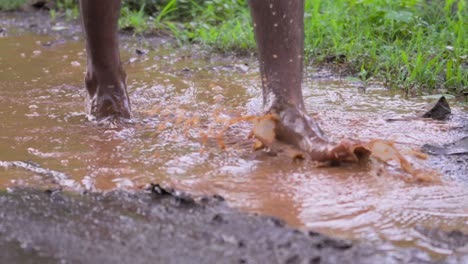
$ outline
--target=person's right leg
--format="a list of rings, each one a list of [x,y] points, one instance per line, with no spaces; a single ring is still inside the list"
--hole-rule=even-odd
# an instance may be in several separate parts
[[[87,73],[85,79],[85,85],[88,93],[87,108],[87,113],[98,121],[111,117],[117,117],[130,118],[131,114],[129,100],[126,88],[126,75],[121,64],[119,52],[118,31],[118,21],[121,3],[120,0],[80,0],[80,8],[83,28],[86,41],[87,59]]]

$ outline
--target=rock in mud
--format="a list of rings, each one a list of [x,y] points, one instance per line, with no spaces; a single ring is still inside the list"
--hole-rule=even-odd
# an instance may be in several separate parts
[[[451,109],[448,103],[448,102],[444,96],[441,96],[437,101],[433,102],[426,106],[424,111],[421,115],[421,117],[426,118],[431,118],[437,120],[443,120],[447,118],[451,113]]]
[[[423,110],[418,113],[410,114],[412,115],[398,116],[390,117],[385,119],[387,122],[404,121],[418,120],[422,118],[430,118],[436,120],[444,120],[451,115],[451,109],[446,98],[443,96],[437,100],[426,105]]]

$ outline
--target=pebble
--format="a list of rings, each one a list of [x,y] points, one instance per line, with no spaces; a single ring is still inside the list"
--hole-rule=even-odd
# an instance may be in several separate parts
[[[72,61],[71,64],[73,67],[79,67],[82,65],[77,61]]]
[[[216,103],[218,103],[224,100],[225,97],[222,95],[218,94],[219,95],[215,95],[213,98]]]
[[[224,89],[222,87],[218,86],[214,86],[212,89],[213,92],[218,93],[224,92],[223,91]]]

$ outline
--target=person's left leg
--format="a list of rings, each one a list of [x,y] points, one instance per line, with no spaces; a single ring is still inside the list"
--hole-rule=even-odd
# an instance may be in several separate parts
[[[83,28],[86,41],[87,61],[87,73],[85,79],[85,85],[88,93],[87,108],[87,113],[98,121],[111,117],[116,117],[131,118],[130,105],[126,87],[126,75],[121,64],[119,52],[118,31],[118,21],[121,3],[120,0],[80,0],[80,9]]]
[[[285,1],[283,0],[249,0],[253,20],[255,36],[258,49],[263,92],[264,102],[268,108],[273,108],[290,106],[304,110],[304,106],[301,87],[303,70],[304,36],[304,0]],[[273,109],[267,109],[268,112]]]
[[[274,134],[276,140],[295,146],[307,154],[311,159],[320,161],[331,160],[344,160],[355,156],[349,151],[347,142],[335,143],[331,142],[323,133],[315,121],[306,113],[301,88],[303,69],[304,37],[304,0],[249,0],[254,26],[255,36],[259,52],[260,71],[262,82],[264,103],[266,108],[265,113],[275,116],[275,124],[273,133],[266,133],[269,135]],[[266,146],[272,140],[264,138],[263,142]],[[262,135],[255,135],[262,141]]]

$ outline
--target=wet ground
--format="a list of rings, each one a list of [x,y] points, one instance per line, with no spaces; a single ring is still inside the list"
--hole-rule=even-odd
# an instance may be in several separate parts
[[[232,118],[261,114],[261,96],[255,59],[214,55],[194,47],[174,48],[174,44],[162,38],[132,38],[122,35],[123,57],[128,75],[129,92],[135,117],[134,124],[121,128],[100,127],[88,122],[83,110],[84,94],[82,83],[85,66],[84,46],[76,24],[49,23],[45,17],[2,14],[0,24],[3,31],[0,35],[0,189],[17,187],[56,188],[58,183],[66,188],[96,191],[111,190],[117,188],[134,190],[151,182],[155,182],[189,192],[193,196],[218,194],[224,196],[230,206],[243,210],[283,218],[289,225],[306,230],[312,230],[343,239],[386,245],[382,254],[415,250],[438,261],[457,261],[468,254],[466,242],[447,246],[436,239],[433,230],[468,234],[468,196],[467,155],[443,156],[430,156],[426,159],[417,159],[413,152],[425,144],[440,145],[460,139],[468,134],[466,107],[449,98],[453,116],[445,121],[414,119],[390,122],[385,119],[414,114],[432,100],[419,97],[408,99],[374,84],[364,90],[356,84],[322,71],[307,69],[304,90],[307,110],[318,120],[326,133],[334,138],[381,139],[393,141],[417,167],[438,170],[442,181],[438,183],[407,183],[407,177],[391,166],[374,165],[319,168],[308,162],[298,163],[281,156],[276,157],[252,150],[252,139],[247,139],[252,127],[249,122],[237,123],[224,130]],[[71,205],[78,203],[76,214],[90,209],[97,198],[95,208],[107,208],[100,198],[64,196]],[[19,195],[6,194],[2,207],[21,202],[11,198]],[[46,198],[39,194],[30,196],[43,209]],[[27,219],[36,217],[24,212],[17,215]],[[118,200],[128,198],[110,195]]]
[[[268,217],[252,216],[238,212],[228,207],[217,197],[204,197],[196,201],[187,196],[166,192],[158,186],[152,191],[141,192],[134,194],[126,192],[112,192],[105,194],[72,195],[54,191],[19,190],[0,193],[0,249],[0,260],[4,263],[218,263],[440,263],[466,263],[467,256],[451,256],[442,261],[432,261],[428,255],[413,249],[391,250],[388,245],[379,245],[360,244],[329,238],[314,232],[302,232],[285,226],[280,220]],[[450,249],[459,248],[461,244],[468,244],[468,236],[458,233],[436,233],[429,236],[437,239],[437,246]],[[427,230],[418,230],[422,237],[426,235]]]

